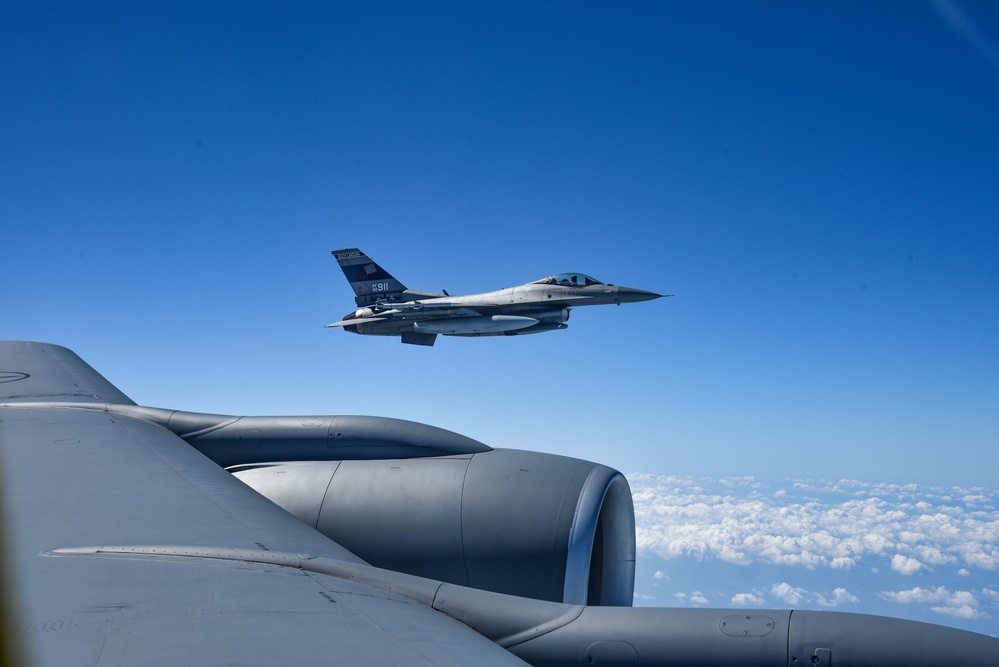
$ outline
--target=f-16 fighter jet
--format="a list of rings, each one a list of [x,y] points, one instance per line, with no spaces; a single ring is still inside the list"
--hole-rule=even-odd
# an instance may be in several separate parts
[[[342,327],[349,332],[366,335],[401,336],[403,343],[432,346],[438,334],[453,336],[488,336],[532,334],[566,328],[571,308],[581,306],[640,302],[659,298],[665,295],[648,291],[605,284],[583,273],[565,273],[549,276],[524,285],[476,294],[453,296],[446,294],[410,290],[356,247],[332,252],[354,290],[358,309],[326,327]]]

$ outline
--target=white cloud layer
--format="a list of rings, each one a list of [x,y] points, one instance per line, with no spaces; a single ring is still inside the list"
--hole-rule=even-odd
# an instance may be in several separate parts
[[[667,558],[715,559],[736,564],[763,562],[796,567],[850,569],[863,562],[873,567],[887,563],[893,571],[911,575],[940,566],[956,566],[966,569],[999,570],[999,497],[988,489],[921,489],[915,485],[868,484],[855,481],[821,484],[800,481],[788,482],[786,488],[774,489],[752,478],[701,479],[637,474],[629,476],[635,502],[638,550]]]
[[[684,603],[693,606],[703,606],[708,604],[709,602],[708,598],[704,596],[704,594],[699,591],[695,591],[689,594],[683,593],[676,593],[672,596],[680,603]]]
[[[951,591],[942,585],[932,589],[925,589],[918,586],[912,589],[894,592],[888,591],[880,593],[884,599],[902,604],[911,604],[916,603],[926,605],[933,611],[939,613],[967,619],[988,618],[988,614],[981,609],[982,604],[976,592],[970,591]],[[999,596],[996,592],[989,589],[982,589],[980,592],[983,600],[994,603],[999,601]]]
[[[892,557],[891,564],[891,569],[902,574],[909,575],[915,574],[926,567],[920,561],[915,558],[908,557],[901,554],[896,554]]]
[[[868,483],[846,480],[833,483],[805,481],[767,483],[751,477],[714,479],[636,474],[628,476],[635,501],[638,554],[668,559],[746,565],[764,565],[810,572],[827,571],[832,579],[839,572],[883,572],[923,584],[896,591],[867,590],[870,596],[899,604],[914,604],[936,613],[964,619],[990,618],[986,610],[999,608],[999,593],[996,586],[956,590],[924,583],[937,577],[950,585],[958,579],[999,577],[999,492],[982,488],[948,488]],[[772,602],[797,607],[836,607],[860,603],[860,596],[833,583],[825,592],[810,591],[785,581],[728,596],[734,606],[759,606]],[[707,604],[706,594],[699,592],[673,594],[677,602],[690,605]]]
[[[731,603],[736,606],[754,606],[758,607],[763,605],[766,599],[753,593],[740,593],[733,596],[731,600]]]
[[[782,582],[774,585],[771,589],[771,594],[775,597],[792,606],[798,606],[802,604],[808,595],[808,592],[801,588],[792,586],[786,582]]]

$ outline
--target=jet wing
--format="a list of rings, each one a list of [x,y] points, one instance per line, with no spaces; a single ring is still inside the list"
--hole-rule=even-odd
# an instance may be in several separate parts
[[[329,559],[369,571],[365,562],[251,490],[171,432],[148,421],[107,411],[75,409],[65,403],[134,403],[70,351],[53,345],[0,342],[0,506],[3,510],[3,573],[5,611],[0,660],[3,664],[59,665],[74,664],[235,664],[244,665],[313,664],[326,659],[342,664],[430,664],[523,665],[520,660],[453,618],[383,588],[301,567],[309,558]],[[274,553],[270,560],[243,556],[250,553]]]

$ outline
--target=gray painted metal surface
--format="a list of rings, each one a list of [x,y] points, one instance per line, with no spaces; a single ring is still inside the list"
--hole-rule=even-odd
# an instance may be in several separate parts
[[[999,665],[999,640],[949,628],[886,618],[842,613],[780,610],[641,609],[571,604],[508,595],[377,567],[247,487],[163,423],[162,414],[121,408],[135,404],[68,350],[47,344],[0,342],[0,478],[5,612],[0,660],[19,665],[212,665],[335,664],[572,665],[607,664],[678,665],[950,665]],[[571,524],[569,539],[587,540],[596,515],[591,563],[604,519],[622,514],[630,498],[611,470],[583,462],[560,463],[497,450],[451,455],[442,479],[463,477],[465,486],[493,484],[526,466],[554,488],[575,489],[566,508],[537,507],[538,523]],[[357,513],[391,487],[392,462],[364,460],[317,464],[302,484],[337,478],[343,466],[377,471],[344,477],[351,492],[337,496],[336,482],[327,482],[337,503],[354,503]],[[488,525],[466,522],[477,548],[494,546],[495,573],[504,567],[499,556],[506,544],[526,544],[538,528],[513,521],[518,509]],[[420,481],[423,458],[396,459],[411,491],[398,496],[416,504],[435,485]],[[493,521],[491,512],[518,493],[544,498],[523,480],[514,480],[503,495],[483,491],[481,521]],[[429,499],[427,511],[455,512],[445,508],[454,486]],[[259,422],[264,441],[273,423],[275,442],[286,436],[286,423]],[[559,587],[580,570],[567,555]],[[600,547],[627,555],[623,537]],[[322,523],[325,502],[306,519]],[[386,538],[379,549],[391,552],[397,548]],[[292,460],[273,467],[314,465]]]
[[[476,588],[568,603],[631,606],[634,587],[635,549],[634,513],[628,483],[621,474],[605,466],[556,455],[510,450],[497,450],[460,457],[373,461],[287,463],[235,467],[228,469],[251,487],[373,565]]]
[[[468,437],[443,429],[411,421],[379,417],[357,416],[280,416],[248,417],[198,413],[102,402],[37,402],[21,401],[6,403],[0,397],[0,406],[41,407],[101,411],[114,416],[133,417],[163,426],[218,464],[224,467],[265,460],[345,460],[426,457],[491,451],[490,447]]]
[[[182,563],[169,559],[58,558],[47,554],[59,549],[108,544],[198,545],[313,554],[360,565],[363,561],[252,491],[167,429],[152,422],[102,411],[38,406],[43,398],[130,402],[69,351],[49,345],[0,343],[0,395],[7,406],[0,409],[0,487],[5,531],[3,565],[6,581],[17,585],[7,602],[16,619],[4,629],[4,648],[21,647],[8,664],[41,665],[313,664],[330,655],[347,664],[439,664],[443,662],[519,664],[517,659],[456,621],[384,590],[287,568],[203,560]]]
[[[356,247],[332,251],[354,292],[357,309],[326,327],[342,327],[349,332],[368,335],[400,336],[404,344],[433,345],[438,334],[453,336],[489,336],[540,333],[566,328],[571,308],[580,306],[631,303],[656,299],[664,295],[643,290],[606,284],[579,272],[553,275],[524,285],[478,294],[452,296],[447,294],[410,290]]]

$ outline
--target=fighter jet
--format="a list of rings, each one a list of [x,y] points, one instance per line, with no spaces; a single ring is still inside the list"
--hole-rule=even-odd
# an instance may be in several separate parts
[[[667,295],[604,283],[582,273],[563,273],[549,276],[524,285],[476,294],[453,296],[448,294],[410,290],[356,247],[332,251],[354,291],[358,309],[326,327],[342,327],[349,332],[367,335],[400,336],[403,343],[432,346],[438,334],[465,337],[533,334],[566,328],[572,307],[594,305],[631,303],[656,299]]]

